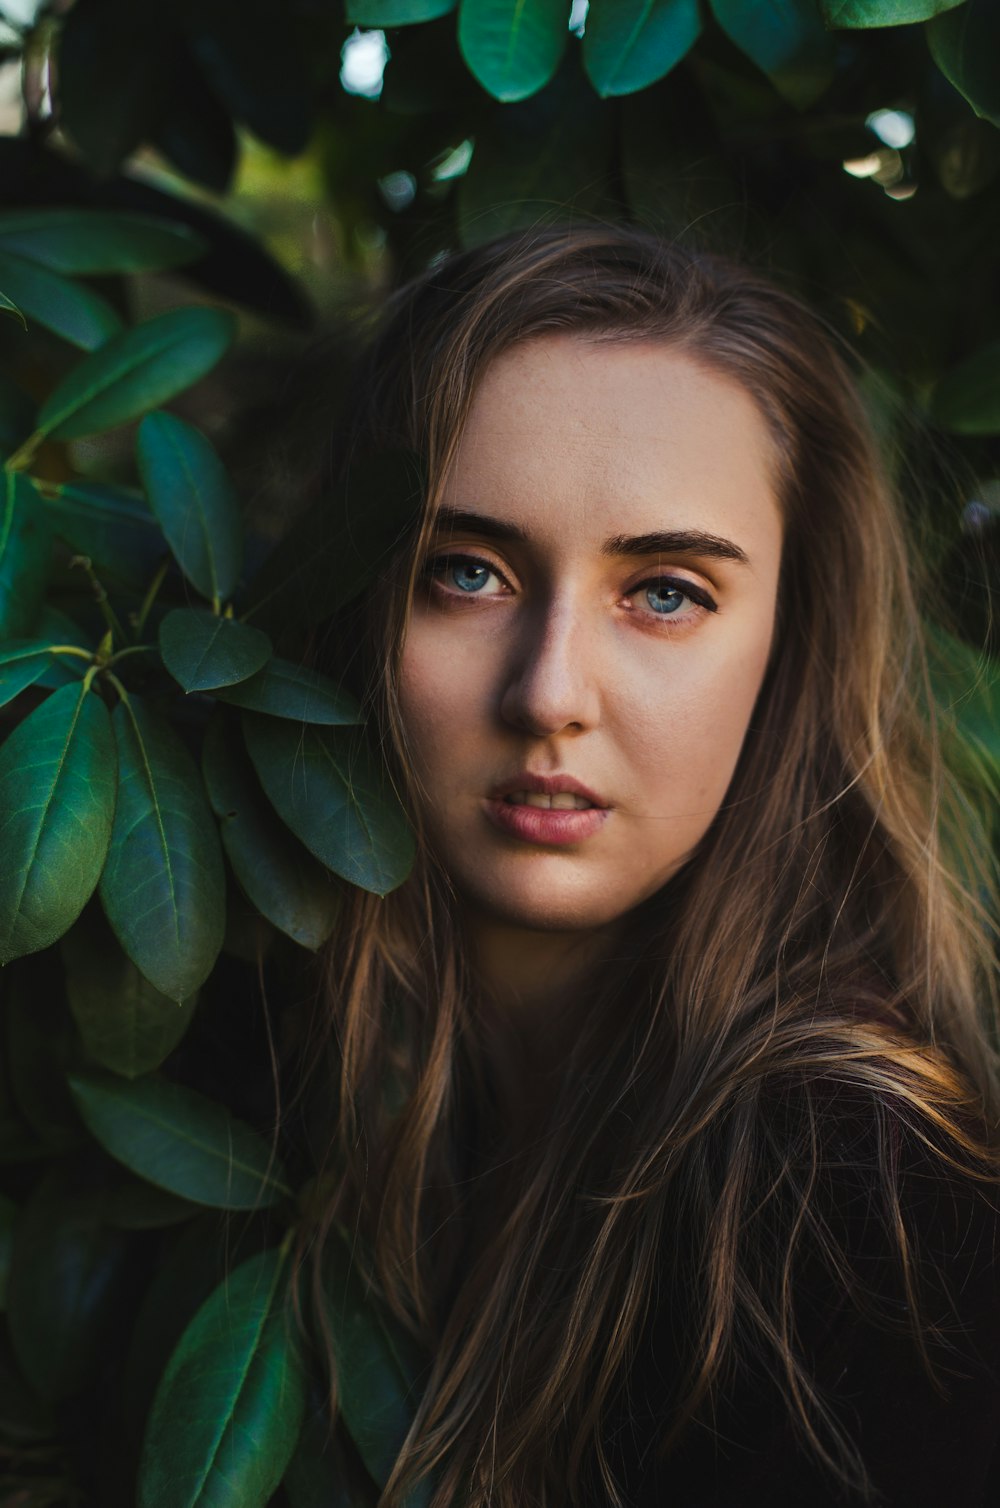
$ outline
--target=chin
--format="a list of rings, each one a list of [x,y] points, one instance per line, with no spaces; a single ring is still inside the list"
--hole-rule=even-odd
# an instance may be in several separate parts
[[[481,917],[503,926],[539,932],[568,932],[597,930],[617,921],[645,897],[622,894],[612,886],[595,889],[567,886],[517,883],[509,886],[477,883],[466,884],[456,878],[456,888],[463,902]]]

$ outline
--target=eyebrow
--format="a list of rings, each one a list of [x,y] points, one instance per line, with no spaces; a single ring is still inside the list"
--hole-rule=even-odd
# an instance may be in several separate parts
[[[661,555],[693,555],[748,564],[748,557],[743,549],[731,540],[698,530],[667,530],[635,535],[617,535],[605,540],[601,547],[601,553],[613,557]],[[453,532],[465,530],[502,541],[530,542],[527,531],[509,522],[476,512],[442,507],[437,514],[436,523],[444,529]]]

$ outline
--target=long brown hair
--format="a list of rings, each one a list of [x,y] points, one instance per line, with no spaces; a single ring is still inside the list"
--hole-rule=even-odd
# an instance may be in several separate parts
[[[797,299],[746,268],[619,226],[522,232],[449,258],[390,298],[359,383],[354,444],[404,447],[421,455],[429,478],[422,526],[391,572],[368,626],[369,694],[399,783],[420,823],[396,701],[399,654],[424,543],[477,385],[490,361],[513,343],[557,331],[593,341],[659,340],[739,382],[758,404],[773,437],[786,532],[775,649],[727,799],[684,873],[636,913],[628,955],[583,1012],[545,1128],[511,1172],[510,1196],[486,1249],[466,1245],[476,1197],[469,1147],[489,1148],[492,1079],[447,879],[424,844],[412,877],[384,901],[356,892],[329,947],[322,1013],[340,1086],[329,1199],[311,1239],[318,1285],[324,1235],[337,1220],[363,1236],[374,1288],[434,1356],[427,1386],[383,1503],[428,1471],[437,1479],[433,1505],[553,1506],[593,1491],[619,1501],[600,1426],[619,1392],[664,1268],[683,1275],[688,1353],[673,1433],[750,1357],[776,1379],[810,1446],[842,1480],[867,1491],[864,1467],[798,1358],[792,1291],[797,1252],[814,1239],[840,1284],[851,1286],[850,1258],[824,1214],[834,1173],[827,1128],[848,1103],[866,1126],[871,1191],[914,1301],[920,1277],[899,1196],[900,1133],[975,1176],[990,1177],[1000,1098],[995,1042],[989,863],[977,841],[974,806],[944,767],[904,527],[841,341]]]

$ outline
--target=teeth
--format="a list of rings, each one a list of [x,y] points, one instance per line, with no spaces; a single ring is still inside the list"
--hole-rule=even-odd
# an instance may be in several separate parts
[[[565,810],[588,810],[592,804],[587,799],[570,792],[558,792],[552,795],[534,792],[520,791],[509,794],[506,799],[509,804],[526,805],[542,809]]]

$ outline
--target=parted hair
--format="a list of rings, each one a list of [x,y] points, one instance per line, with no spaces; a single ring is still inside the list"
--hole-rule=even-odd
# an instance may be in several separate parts
[[[601,1434],[666,1271],[683,1287],[682,1361],[664,1450],[744,1365],[775,1380],[807,1446],[862,1497],[870,1489],[862,1460],[799,1356],[793,1291],[802,1252],[820,1250],[833,1281],[852,1289],[851,1257],[826,1215],[837,1170],[828,1130],[846,1101],[865,1126],[863,1178],[911,1302],[920,1345],[920,1263],[899,1195],[898,1148],[901,1133],[964,1179],[994,1178],[1000,1089],[996,1050],[991,875],[974,802],[949,771],[929,677],[918,570],[843,340],[795,296],[748,268],[629,227],[599,226],[534,228],[446,258],[388,298],[358,373],[348,447],[402,447],[420,455],[427,476],[422,515],[361,624],[366,692],[393,776],[419,830],[420,806],[397,704],[398,659],[429,529],[478,383],[492,360],[513,344],[558,332],[592,342],[656,341],[739,383],[758,405],[771,435],[784,540],[774,648],[729,791],[708,832],[678,875],[631,917],[627,945],[582,1003],[560,1088],[527,1152],[507,1167],[506,1197],[477,1207],[477,1175],[496,1142],[492,1072],[449,880],[423,839],[411,878],[384,900],[355,891],[327,948],[310,1059],[313,1086],[337,1083],[323,1202],[300,1255],[320,1312],[324,1245],[334,1221],[355,1233],[373,1291],[432,1357],[412,1429],[380,1501],[392,1505],[425,1473],[434,1481],[433,1507],[538,1508],[620,1496]],[[337,1367],[330,1361],[331,1408],[337,1410]]]

